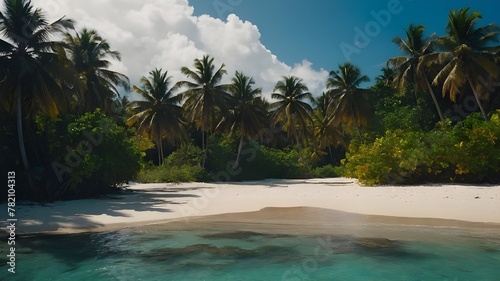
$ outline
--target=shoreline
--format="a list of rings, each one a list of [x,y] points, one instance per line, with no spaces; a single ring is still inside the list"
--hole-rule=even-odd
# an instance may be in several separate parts
[[[325,210],[370,218],[378,222],[388,224],[402,224],[415,223],[423,225],[452,227],[457,226],[480,228],[485,227],[500,228],[500,186],[441,185],[365,187],[359,186],[353,179],[333,178],[327,179],[293,180],[268,180],[252,182],[211,184],[203,183],[164,184],[131,184],[123,194],[107,196],[102,198],[59,202],[41,205],[30,203],[19,203],[16,207],[19,220],[15,230],[18,235],[65,234],[108,231],[125,228],[167,223],[198,222],[211,219],[240,220],[253,213],[258,212],[268,215],[260,217],[261,221],[273,216],[269,209],[279,214],[279,209],[307,208]],[[6,208],[6,204],[0,204],[0,208]],[[300,223],[300,219],[293,219]]]

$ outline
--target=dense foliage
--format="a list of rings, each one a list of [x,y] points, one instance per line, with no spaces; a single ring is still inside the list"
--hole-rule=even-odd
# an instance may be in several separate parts
[[[301,77],[286,76],[277,81],[273,93],[263,93],[252,78],[239,71],[229,78],[224,64],[207,54],[193,62],[192,68],[182,67],[183,81],[173,81],[166,70],[154,69],[131,88],[127,76],[110,70],[109,65],[122,58],[97,31],[86,29],[74,31],[74,21],[64,18],[51,23],[45,17],[42,9],[36,9],[29,0],[4,0],[5,10],[0,13],[0,170],[17,172],[18,198],[47,201],[61,199],[100,196],[131,180],[146,182],[231,181],[284,178],[328,177],[340,175],[357,178],[365,184],[397,184],[421,182],[500,182],[500,128],[499,113],[500,47],[497,42],[500,29],[494,24],[479,26],[481,15],[466,8],[450,12],[446,35],[425,37],[425,26],[410,24],[404,36],[393,39],[403,54],[390,59],[371,88],[362,87],[370,80],[359,67],[349,62],[339,64],[330,74],[323,93],[311,93]],[[132,102],[127,98],[130,88],[136,92]],[[27,20],[31,28],[25,31],[24,24]],[[272,96],[269,102],[263,94]]]
[[[491,116],[491,121],[486,121],[478,114],[473,114],[453,127],[449,122],[441,123],[438,127],[430,131],[414,130],[389,130],[383,136],[378,138],[372,143],[361,144],[351,143],[347,156],[344,161],[343,174],[350,177],[358,178],[362,183],[370,185],[383,184],[404,184],[422,182],[498,182],[500,178],[500,111]]]
[[[66,154],[51,165],[60,181],[67,181],[68,190],[64,197],[85,197],[103,194],[107,188],[121,184],[134,179],[140,168],[139,162],[141,158],[139,149],[133,138],[128,137],[125,128],[119,126],[98,109],[94,112],[85,114],[69,124],[67,129],[68,143],[66,147]]]
[[[204,168],[201,165],[203,158],[203,151],[198,147],[191,144],[182,144],[179,148],[168,156],[161,166],[156,166],[151,163],[146,164],[139,174],[138,179],[141,182],[149,183],[170,182],[196,182],[209,181],[210,179],[208,174]]]

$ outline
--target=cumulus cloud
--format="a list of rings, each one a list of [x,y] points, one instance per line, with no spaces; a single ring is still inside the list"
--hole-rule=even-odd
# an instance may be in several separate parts
[[[175,82],[186,78],[179,72],[182,66],[192,67],[193,60],[207,54],[214,56],[217,66],[224,63],[229,74],[226,78],[226,83],[237,69],[248,75],[254,77],[257,86],[263,88],[264,96],[269,97],[276,82],[284,76],[293,75],[302,78],[313,94],[320,94],[324,89],[324,85],[329,73],[323,69],[317,70],[306,60],[291,66],[282,62],[260,42],[261,35],[257,26],[232,14],[224,21],[207,15],[193,16],[194,8],[185,0],[148,0],[144,1],[128,0],[32,0],[34,5],[42,8],[50,19],[54,20],[64,15],[75,20],[78,28],[85,27],[95,29],[110,42],[112,48],[121,52],[123,61],[112,64],[114,69],[128,75],[134,85],[153,68],[161,68],[174,77]]]

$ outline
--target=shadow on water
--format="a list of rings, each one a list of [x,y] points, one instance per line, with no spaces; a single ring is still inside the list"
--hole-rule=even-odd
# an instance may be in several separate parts
[[[260,233],[249,231],[238,231],[234,232],[230,232],[216,233],[200,235],[199,237],[207,239],[231,239],[247,241],[252,241],[256,239],[263,238],[284,238],[291,237],[290,235],[284,234],[270,234]]]
[[[74,235],[62,235],[52,236],[50,235],[24,236],[18,239],[16,243],[19,250],[20,248],[19,257],[21,263],[29,261],[30,258],[39,259],[40,255],[47,255],[52,257],[57,260],[58,263],[64,264],[70,269],[77,269],[82,262],[95,257],[98,246],[94,244],[90,234],[76,234]],[[35,254],[34,257],[30,255]]]
[[[425,253],[420,253],[408,250],[404,242],[382,238],[352,238],[348,239],[344,238],[337,241],[336,245],[331,249],[337,254],[355,254],[368,257],[387,259],[424,259],[433,258],[432,254]]]
[[[104,261],[129,259],[139,260],[144,264],[163,264],[169,269],[200,267],[215,269],[222,269],[239,263],[243,261],[267,264],[300,261],[304,257],[293,247],[289,247],[264,244],[254,249],[248,249],[232,246],[218,246],[207,244],[193,244],[183,247],[176,248],[172,247],[157,247],[150,249],[146,246],[147,242],[182,239],[182,234],[172,235],[168,233],[148,233],[144,235],[138,232],[122,231],[99,233],[87,233],[67,235],[49,235],[25,236],[19,239],[20,260],[27,261],[31,258],[40,259],[40,255],[48,255],[55,259],[55,263],[65,265],[65,272],[76,271],[87,262],[99,260]],[[271,235],[246,232],[237,235],[248,238],[255,237],[278,238],[283,235]],[[220,236],[233,237],[235,236],[226,234]],[[198,241],[192,241],[200,243],[203,238]]]
[[[180,248],[162,248],[146,253],[140,254],[140,258],[147,264],[154,263],[163,263],[170,268],[181,268],[183,267],[190,268],[194,266],[199,267],[207,267],[220,269],[244,262],[258,264],[259,262],[265,265],[299,261],[304,258],[297,250],[292,247],[278,246],[269,245],[263,246],[253,249],[247,249],[231,246],[218,247],[210,244],[196,244]]]
[[[232,246],[217,246],[209,244],[196,244],[178,248],[160,248],[147,252],[138,254],[140,259],[146,264],[157,263],[163,264],[169,268],[183,268],[204,267],[219,270],[233,266],[241,265],[242,262],[256,266],[260,265],[265,267],[271,264],[289,264],[302,263],[305,259],[314,257],[314,250],[318,245],[314,244],[317,237],[301,237],[309,240],[301,251],[300,242],[294,245],[292,240],[279,245],[271,245],[275,239],[286,238],[298,238],[287,235],[279,235],[240,231],[241,232],[229,232],[205,234],[197,236],[204,239],[234,239],[246,242],[261,238],[266,238],[265,245],[252,249],[248,249]],[[330,245],[333,253],[325,263],[332,264],[338,259],[342,259],[344,255],[356,255],[386,261],[406,259],[413,259],[418,260],[432,258],[432,254],[419,253],[408,250],[404,242],[380,238],[357,238],[346,236],[332,238]]]
[[[230,272],[240,268],[280,268],[288,266],[301,265],[306,261],[316,258],[315,252],[316,247],[325,247],[325,244],[319,244],[318,239],[326,236],[314,235],[295,235],[261,233],[254,231],[222,231],[215,228],[202,230],[201,232],[171,231],[164,229],[141,227],[110,232],[67,235],[52,235],[27,236],[19,239],[19,260],[26,260],[32,256],[39,262],[41,254],[50,255],[55,261],[47,259],[47,267],[58,267],[57,263],[65,265],[61,269],[70,274],[81,274],[80,270],[97,261],[100,266],[104,264],[111,269],[114,264],[136,264],[147,270],[158,270],[158,272],[176,274],[184,272]],[[439,263],[442,257],[433,255],[432,248],[424,248],[425,252],[415,251],[412,242],[382,238],[363,238],[347,235],[333,235],[328,237],[327,248],[322,248],[321,253],[332,253],[327,260],[318,261],[320,266],[333,267],[348,259],[366,257],[373,261],[391,264],[417,264],[428,259]],[[486,258],[496,257],[499,250],[495,245],[484,244],[483,251],[493,253]],[[449,274],[445,271],[437,274]],[[35,273],[29,273],[32,278]]]
[[[141,243],[140,239],[142,236],[135,233],[123,233],[119,231],[111,232],[70,234],[60,235],[27,235],[19,238],[16,243],[17,249],[18,260],[21,261],[18,266],[22,267],[27,263],[40,261],[45,256],[49,256],[55,260],[46,265],[49,266],[66,268],[64,272],[78,271],[82,265],[88,262],[118,259],[131,258],[140,256],[139,252]],[[163,235],[160,239],[166,239],[170,235]],[[36,276],[36,272],[32,272],[33,276]],[[27,272],[22,273],[27,274]]]
[[[148,269],[159,269],[174,272],[185,272],[198,269],[222,270],[247,266],[255,268],[281,267],[285,265],[302,265],[305,260],[315,259],[315,248],[326,246],[317,242],[319,238],[329,237],[327,247],[322,249],[321,253],[332,253],[327,261],[319,265],[335,266],[339,262],[365,256],[371,261],[394,263],[399,260],[412,264],[429,259],[439,262],[442,257],[434,254],[433,249],[426,248],[422,252],[410,241],[381,238],[359,238],[350,230],[345,235],[336,232],[329,226],[316,232],[297,232],[301,235],[290,235],[293,224],[279,230],[276,223],[294,219],[306,222],[320,218],[319,222],[340,222],[332,225],[338,228],[344,220],[351,223],[356,219],[364,223],[363,218],[345,213],[337,212],[324,213],[319,210],[304,208],[293,208],[286,211],[267,209],[257,213],[245,214],[242,218],[252,219],[250,223],[234,223],[236,215],[232,214],[232,221],[225,223],[220,216],[193,224],[193,228],[185,228],[184,223],[180,229],[174,224],[133,227],[111,232],[77,234],[73,235],[41,235],[19,236],[18,243],[19,265],[23,266],[24,261],[39,262],[47,257],[47,267],[54,267],[57,271],[58,264],[64,265],[61,269],[73,274],[94,263],[103,264],[111,268],[113,264],[135,264]],[[197,197],[183,189],[160,192],[156,189],[152,189],[101,199],[90,209],[83,209],[79,204],[71,205],[71,216],[84,216],[88,214],[102,214],[125,216],[120,210],[131,208],[140,211],[148,211],[155,210],[157,204],[169,204],[174,197]],[[480,244],[488,259],[499,260],[500,248],[494,239],[492,244],[488,243]],[[393,237],[375,234],[365,234],[377,237]],[[59,223],[64,223],[64,218],[60,218]],[[479,240],[481,235],[473,240]]]

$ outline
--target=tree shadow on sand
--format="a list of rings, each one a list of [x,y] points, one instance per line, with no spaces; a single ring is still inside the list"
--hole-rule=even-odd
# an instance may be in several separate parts
[[[90,199],[58,202],[46,204],[38,204],[27,202],[17,204],[17,216],[18,220],[17,229],[17,234],[57,231],[62,228],[81,229],[83,230],[102,227],[106,226],[90,219],[91,216],[99,216],[103,215],[118,218],[126,218],[131,216],[129,212],[158,212],[158,220],[164,219],[163,213],[174,212],[169,206],[187,204],[190,198],[196,198],[200,196],[191,193],[197,188],[184,189],[169,187],[163,187],[140,190],[139,189],[125,190],[119,193],[102,197],[97,199]],[[32,208],[36,208],[37,212],[33,212]],[[2,237],[6,235],[4,228]],[[122,219],[120,222],[127,222]]]

